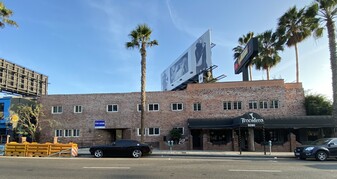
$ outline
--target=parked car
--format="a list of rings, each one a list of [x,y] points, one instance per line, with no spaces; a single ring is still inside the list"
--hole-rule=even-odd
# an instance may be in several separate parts
[[[124,139],[122,140],[118,140],[114,142],[111,144],[96,146],[92,146],[89,151],[90,151],[91,155],[94,155],[94,157],[99,158],[107,156],[131,156],[135,158],[138,158],[144,155],[147,155],[152,153],[152,149],[148,144],[140,143],[139,141],[133,140],[128,140]]]
[[[337,159],[337,138],[323,138],[315,141],[310,145],[300,146],[302,147],[297,147],[294,152],[295,156],[296,157],[304,160],[307,158],[316,158],[316,160],[323,161],[330,157],[336,157]]]

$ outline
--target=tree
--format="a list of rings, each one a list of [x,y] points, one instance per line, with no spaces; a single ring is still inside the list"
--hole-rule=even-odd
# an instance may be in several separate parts
[[[30,137],[35,142],[41,129],[40,124],[40,118],[43,114],[42,109],[42,105],[37,103],[33,103],[31,104],[19,104],[19,105],[14,108],[16,108],[15,110],[18,117],[17,122],[17,124],[13,124],[13,127],[15,127],[15,131],[16,133],[21,135]]]
[[[126,42],[126,48],[128,49],[132,48],[130,49],[138,48],[140,52],[141,56],[141,128],[140,126],[141,134],[141,142],[144,142],[144,127],[145,115],[146,105],[145,107],[146,101],[146,94],[145,90],[146,82],[146,57],[147,53],[146,49],[147,47],[151,47],[158,44],[159,43],[155,40],[150,40],[150,38],[152,31],[146,24],[141,24],[136,27],[136,29],[132,30],[129,35],[129,36],[131,40],[130,42]]]
[[[250,39],[254,37],[254,32],[249,32],[245,35],[244,35],[238,39],[238,46],[237,46],[232,49],[234,52],[234,60],[237,60],[243,51],[245,47],[250,40]],[[249,66],[249,77],[251,81],[252,79],[252,69],[253,61]]]
[[[332,73],[333,105],[333,111],[332,113],[336,121],[337,115],[337,68],[336,47],[336,31],[334,18],[336,18],[337,14],[337,0],[315,0],[315,2],[311,8],[315,8],[318,12],[318,18],[326,27],[328,34],[329,43],[330,59]]]
[[[175,128],[173,128],[170,132],[170,136],[172,141],[173,140],[175,144],[178,144],[180,139],[181,139],[182,134],[181,133],[179,129]]]
[[[314,37],[320,37],[322,34],[321,28],[319,28],[319,23],[315,16],[315,10],[311,7],[307,8],[303,8],[298,11],[295,5],[287,11],[284,15],[279,18],[277,31],[281,38],[285,38],[286,44],[289,47],[295,46],[296,64],[296,82],[299,83],[299,65],[298,48],[297,44],[301,42],[310,36],[314,31]]]
[[[317,94],[310,94],[305,96],[305,101],[304,103],[307,115],[331,115],[332,113],[332,104],[325,96]]]
[[[13,12],[9,9],[8,10],[2,2],[0,2],[0,27],[3,28],[5,27],[5,23],[6,24],[18,27],[17,23],[14,21],[10,19],[9,19],[11,15],[12,17]]]
[[[278,51],[283,51],[283,42],[276,33],[272,32],[272,30],[268,30],[258,36],[259,44],[259,52],[257,56],[255,58],[254,63],[257,70],[266,70],[267,78],[268,81],[270,78],[270,69],[280,62],[281,61],[281,57],[279,56]]]

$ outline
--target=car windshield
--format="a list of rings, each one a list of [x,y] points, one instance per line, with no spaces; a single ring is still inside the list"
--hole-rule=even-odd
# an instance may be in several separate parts
[[[322,138],[324,139],[319,139],[313,142],[312,144],[315,145],[322,145],[327,144],[330,140],[331,139]]]

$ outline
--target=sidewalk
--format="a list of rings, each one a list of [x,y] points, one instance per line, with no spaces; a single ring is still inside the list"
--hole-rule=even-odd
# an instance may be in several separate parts
[[[178,150],[171,150],[173,151],[167,150],[162,150],[154,149],[151,155],[156,156],[193,156],[214,157],[251,157],[272,158],[295,158],[294,153],[292,152],[266,152],[266,155],[264,155],[264,152],[249,152],[245,151],[241,152],[241,156],[239,151],[205,151],[185,150],[182,151]],[[81,155],[90,155],[89,148],[82,148],[78,150],[79,157]]]

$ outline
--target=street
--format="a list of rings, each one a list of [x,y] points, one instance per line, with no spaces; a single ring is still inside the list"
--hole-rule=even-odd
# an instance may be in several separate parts
[[[29,178],[92,178],[257,178],[261,179],[278,178],[304,178],[337,178],[337,161],[333,160],[324,162],[319,162],[312,160],[301,161],[293,158],[281,159],[251,158],[219,157],[208,158],[204,157],[146,157],[137,159],[131,158],[102,158],[98,159],[89,157],[87,158],[28,158],[0,157],[0,178],[12,179]]]

